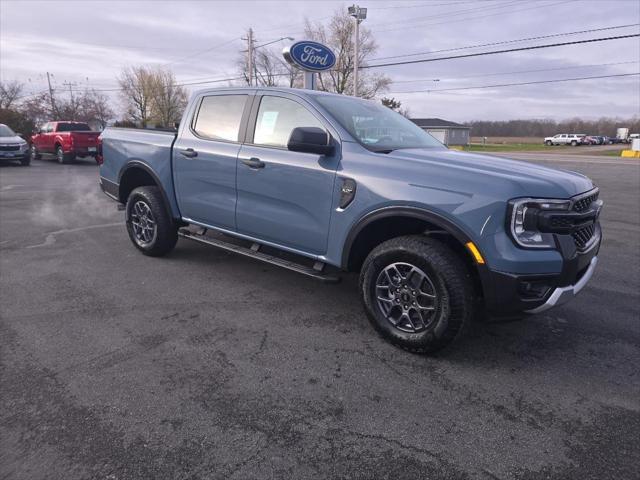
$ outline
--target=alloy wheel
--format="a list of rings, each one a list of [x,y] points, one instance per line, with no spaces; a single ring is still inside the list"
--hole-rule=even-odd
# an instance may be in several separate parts
[[[134,205],[130,214],[133,231],[136,242],[142,247],[145,247],[154,242],[157,235],[157,227],[155,219],[149,206],[146,202],[139,200]]]
[[[438,296],[433,283],[427,274],[419,268],[408,263],[393,263],[384,268],[377,277],[375,288],[377,304],[380,311],[389,322],[396,328],[404,332],[413,333],[418,333],[428,328],[435,318],[438,307]]]

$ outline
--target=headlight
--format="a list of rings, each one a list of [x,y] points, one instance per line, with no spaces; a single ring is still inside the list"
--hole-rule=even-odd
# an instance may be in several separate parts
[[[26,143],[22,143],[19,145],[20,151],[24,152],[24,151],[28,150],[28,143],[24,142]]]
[[[526,248],[554,248],[555,244],[553,234],[549,233],[540,232],[537,226],[537,214],[539,210],[548,211],[569,211],[571,207],[571,201],[567,200],[533,199],[528,198],[514,200],[510,202],[510,232],[515,242],[520,246]]]

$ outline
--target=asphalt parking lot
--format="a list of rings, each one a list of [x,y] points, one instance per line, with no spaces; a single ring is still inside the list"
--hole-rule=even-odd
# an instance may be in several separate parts
[[[605,206],[602,216],[605,235],[598,268],[590,284],[572,303],[544,314],[512,322],[475,324],[469,336],[438,357],[419,357],[394,348],[376,336],[361,310],[353,276],[336,285],[325,285],[279,268],[183,240],[171,255],[160,260],[139,255],[125,235],[122,212],[98,190],[96,166],[90,159],[71,166],[36,160],[30,168],[0,165],[0,479],[272,479],[331,478],[358,479],[631,479],[640,478],[640,315],[640,163],[634,159],[530,154],[519,156],[588,174],[600,186]]]

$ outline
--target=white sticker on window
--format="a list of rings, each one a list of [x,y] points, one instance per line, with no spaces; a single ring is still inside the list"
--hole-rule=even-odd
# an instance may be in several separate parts
[[[279,112],[275,111],[263,111],[260,127],[261,133],[263,135],[269,135],[273,134],[277,120]]]

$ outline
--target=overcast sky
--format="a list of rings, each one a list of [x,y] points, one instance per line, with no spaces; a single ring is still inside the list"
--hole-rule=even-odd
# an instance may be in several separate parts
[[[304,18],[323,22],[336,10],[345,11],[350,2],[332,1],[56,1],[0,0],[0,79],[27,82],[26,94],[46,90],[46,71],[50,72],[57,92],[62,93],[66,82],[103,90],[117,88],[116,77],[125,65],[165,65],[174,70],[178,81],[192,82],[238,76],[234,63],[245,44],[239,39],[252,26],[259,44],[287,36],[303,39]],[[640,72],[640,40],[635,38],[471,58],[378,68],[395,81],[386,95],[399,99],[414,117],[439,117],[457,121],[480,119],[555,118],[615,116],[626,117],[640,114],[640,76],[631,76],[569,82],[435,92],[400,93],[409,91],[446,89]],[[485,0],[429,0],[383,1],[361,0],[360,7],[368,7],[368,17],[362,25],[371,29],[379,46],[375,58],[454,49],[467,46],[624,25],[629,27],[530,41],[412,56],[405,59],[429,58],[516,47],[640,33],[640,0]],[[372,65],[393,60],[370,60]],[[208,85],[196,85],[188,88],[197,89]],[[115,92],[106,92],[118,101]]]

